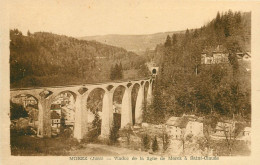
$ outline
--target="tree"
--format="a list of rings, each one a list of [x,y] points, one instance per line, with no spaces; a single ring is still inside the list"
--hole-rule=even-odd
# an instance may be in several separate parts
[[[221,127],[224,133],[225,137],[225,141],[227,145],[227,147],[229,151],[229,155],[231,156],[233,151],[233,148],[236,142],[237,142],[237,138],[238,136],[244,128],[245,127],[241,124],[237,123],[234,122],[236,121],[232,121],[230,126],[226,126],[224,123]]]
[[[119,76],[118,74],[118,79],[122,79],[123,77],[123,70],[122,63],[120,61],[118,68],[119,71],[118,72]]]
[[[13,120],[17,119],[22,118],[28,117],[28,113],[27,112],[23,106],[12,102],[11,100],[10,103],[10,119]]]
[[[152,148],[153,152],[159,151],[158,150],[158,146],[157,137],[155,136],[152,143]]]
[[[146,133],[142,138],[142,144],[145,150],[146,151],[150,149],[150,139],[148,135]]]
[[[185,132],[183,131],[181,139],[182,144],[183,154],[185,154],[185,149],[187,148],[186,144],[188,141],[192,141],[192,139],[193,135],[191,134],[187,134],[189,135],[185,136]]]
[[[144,110],[143,111],[143,119],[145,122],[157,124],[164,123],[165,121],[165,114],[166,108],[162,93],[162,88],[157,81],[156,79],[153,93],[153,99],[151,105],[146,106]]]
[[[163,145],[163,149],[164,153],[168,148],[170,143],[170,138],[168,134],[164,131],[162,137]]]
[[[113,80],[116,78],[115,71],[115,69],[112,64],[110,71],[110,79]]]
[[[171,47],[172,43],[171,38],[168,34],[165,42],[165,44],[164,42],[165,47]]]
[[[172,39],[172,44],[174,47],[177,43],[177,35],[175,34],[173,34]]]
[[[109,139],[109,144],[114,144],[118,141],[119,135],[119,128],[120,128],[117,124],[115,120],[114,121],[112,127],[110,130]]]
[[[94,120],[92,122],[92,127],[96,130],[97,134],[96,132],[97,136],[101,134],[101,120],[98,112],[97,110],[94,114]]]
[[[27,36],[31,36],[31,34],[29,30],[27,32]]]
[[[115,79],[119,79],[120,73],[119,66],[116,62],[114,69]]]

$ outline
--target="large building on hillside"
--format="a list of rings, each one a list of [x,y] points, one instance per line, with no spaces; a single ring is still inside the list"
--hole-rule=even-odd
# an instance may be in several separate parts
[[[215,64],[224,63],[228,63],[228,55],[227,53],[223,53],[225,52],[223,46],[219,45],[218,47],[217,45],[217,48],[213,50],[207,49],[204,50],[201,55],[201,64]]]
[[[228,56],[229,56],[227,52],[222,45],[220,45],[216,47],[218,48],[213,49],[213,50],[209,48],[210,49],[204,49],[204,50],[201,54],[201,64],[219,64],[228,63],[229,61]],[[247,62],[251,60],[251,53],[249,52],[244,52],[246,53],[240,52],[236,53],[236,54],[238,61],[247,61]]]

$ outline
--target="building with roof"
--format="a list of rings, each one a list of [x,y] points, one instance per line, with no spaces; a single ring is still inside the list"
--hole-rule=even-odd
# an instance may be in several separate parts
[[[59,128],[61,123],[60,118],[61,120],[61,116],[55,111],[51,111],[51,126],[57,128]]]
[[[186,126],[185,135],[186,137],[188,134],[192,134],[193,136],[202,137],[203,135],[203,123],[195,121],[189,121]]]
[[[184,115],[181,117],[171,117],[166,123],[167,132],[175,139],[181,139],[189,134],[191,134],[194,136],[203,136],[203,123],[200,122],[195,119],[197,118],[193,115]]]
[[[251,127],[245,127],[242,133],[242,135],[241,140],[250,141],[251,141]]]
[[[224,47],[222,45],[218,45],[214,50],[211,48],[205,49],[201,54],[201,64],[213,64],[228,63],[229,59],[228,61],[228,55],[225,51]]]
[[[233,135],[233,130],[234,132],[236,124],[235,122],[231,122],[225,121],[227,122],[218,122],[215,129],[215,133],[211,135],[214,138],[218,138],[223,139],[227,137],[227,136],[232,137],[233,137],[234,133]]]

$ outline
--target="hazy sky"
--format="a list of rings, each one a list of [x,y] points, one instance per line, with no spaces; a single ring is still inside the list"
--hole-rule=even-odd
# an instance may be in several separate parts
[[[176,2],[165,0],[110,0],[42,0],[13,0],[9,4],[9,21],[10,29],[17,28],[25,34],[29,30],[31,32],[44,31],[71,36],[78,37],[90,35],[117,34],[146,34],[160,32],[180,30],[184,30],[188,28],[193,28],[200,27],[215,17],[218,11],[227,11],[228,9],[245,11],[249,11],[249,4],[228,3],[210,2],[197,3]]]

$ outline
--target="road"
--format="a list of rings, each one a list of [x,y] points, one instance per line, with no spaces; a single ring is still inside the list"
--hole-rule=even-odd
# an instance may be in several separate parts
[[[113,146],[98,144],[85,144],[82,149],[78,149],[73,151],[70,151],[69,155],[74,156],[141,156],[139,155],[146,156],[152,155],[147,152],[143,152],[141,151],[131,150],[126,148],[122,148]]]

